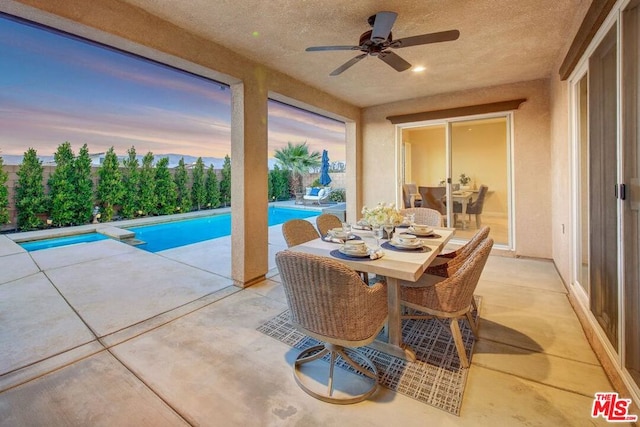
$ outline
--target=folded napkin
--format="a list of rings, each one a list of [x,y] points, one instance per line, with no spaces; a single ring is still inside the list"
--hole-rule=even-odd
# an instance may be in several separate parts
[[[371,230],[371,227],[369,226],[357,224],[353,224],[355,225],[352,225],[352,229],[361,230]]]
[[[346,243],[344,239],[340,239],[332,236],[326,236],[324,239],[325,241],[330,242],[342,244]]]
[[[370,259],[374,260],[380,258],[384,256],[384,251],[381,249],[377,249],[379,250],[372,250],[370,253]]]

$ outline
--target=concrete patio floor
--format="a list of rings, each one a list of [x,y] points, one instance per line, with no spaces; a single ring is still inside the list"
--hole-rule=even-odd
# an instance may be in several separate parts
[[[288,307],[272,256],[286,247],[279,226],[270,227],[270,272],[266,280],[243,291],[231,285],[228,237],[152,254],[112,240],[68,246],[28,253],[5,236],[0,235],[0,426],[157,426],[200,425],[204,426],[285,425],[324,426],[330,425],[381,426],[607,425],[604,420],[589,417],[594,393],[613,390],[583,333],[551,261],[490,256],[476,293],[482,297],[480,333],[475,349],[459,418],[381,387],[371,400],[348,406],[326,404],[310,397],[295,384],[291,364],[298,351],[255,330],[258,326]]]

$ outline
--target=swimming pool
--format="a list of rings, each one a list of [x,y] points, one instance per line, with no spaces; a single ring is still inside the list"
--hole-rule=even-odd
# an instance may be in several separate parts
[[[86,233],[88,234],[83,234],[64,237],[53,238],[20,243],[21,247],[28,251],[34,251],[51,248],[81,243],[93,242],[107,239],[107,236],[97,233]]]
[[[199,218],[167,222],[159,224],[135,227],[127,227],[128,230],[135,232],[135,238],[145,243],[135,246],[150,252],[155,252],[200,242],[218,237],[226,236],[231,234],[231,214],[220,214]],[[19,243],[26,251],[32,251],[74,244],[92,242],[107,239],[105,235],[97,233],[89,233],[77,235]],[[268,207],[268,226],[277,225],[296,218],[306,218],[319,215],[319,211],[277,207]]]
[[[231,234],[231,214],[223,214],[199,218],[179,221],[175,221],[159,224],[126,228],[136,233],[134,238],[146,242],[135,247],[152,252],[156,252],[229,235]],[[295,218],[306,218],[319,215],[320,212],[307,210],[277,207],[268,207],[268,226],[280,224]]]

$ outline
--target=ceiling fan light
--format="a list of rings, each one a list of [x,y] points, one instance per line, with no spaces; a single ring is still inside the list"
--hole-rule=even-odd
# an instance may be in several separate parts
[[[411,71],[415,73],[418,73],[426,71],[426,67],[422,66],[414,66]]]

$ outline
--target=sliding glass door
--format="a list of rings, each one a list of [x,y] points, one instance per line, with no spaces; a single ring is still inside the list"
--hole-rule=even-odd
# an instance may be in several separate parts
[[[624,284],[623,288],[624,332],[624,365],[637,386],[640,385],[640,194],[640,133],[637,126],[640,121],[640,109],[638,105],[640,98],[640,84],[639,80],[640,66],[640,8],[637,1],[631,3],[623,13],[623,38],[624,42],[622,51],[624,67],[623,72],[622,92],[630,95],[624,98],[623,110],[623,165],[622,176],[624,185],[621,189],[624,194],[621,194],[623,207],[622,218],[624,226],[623,233],[623,270]]]
[[[590,300],[591,310],[613,346],[617,348],[618,338],[618,225],[617,202],[615,190],[617,183],[617,57],[616,29],[614,25],[589,60],[589,175],[590,259]]]
[[[574,281],[600,328],[599,333],[626,372],[636,388],[636,393],[640,393],[640,131],[640,18],[639,1],[635,0],[630,2],[600,39],[583,63],[582,72],[573,80],[574,136],[574,185],[576,189],[574,203]]]
[[[456,238],[463,240],[470,239],[481,226],[486,225],[491,226],[491,234],[496,244],[507,248],[511,248],[510,229],[510,210],[511,196],[509,183],[510,171],[509,153],[510,147],[509,114],[466,120],[451,120],[407,126],[402,128],[403,154],[401,183],[415,183],[423,195],[423,206],[441,211],[446,225],[457,229]]]
[[[450,201],[447,205],[453,208],[453,225],[457,228],[456,235],[465,239],[470,238],[482,225],[491,226],[491,235],[497,244],[509,246],[509,207],[510,203],[509,172],[508,120],[506,116],[473,120],[457,121],[449,124],[450,128],[451,166],[450,170],[451,190],[448,194]]]

